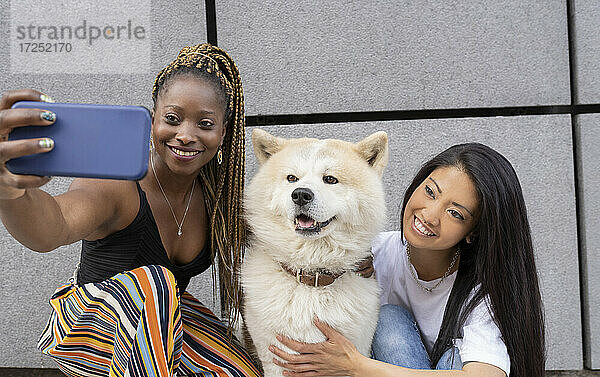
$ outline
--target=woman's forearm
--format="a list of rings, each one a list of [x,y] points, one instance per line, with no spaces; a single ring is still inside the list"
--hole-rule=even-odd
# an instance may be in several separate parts
[[[366,358],[359,363],[360,369],[352,376],[387,377],[437,377],[435,376],[444,377],[451,377],[455,376],[468,377],[463,371],[455,370],[422,370],[410,369],[394,365],[371,359]]]
[[[400,376],[404,368],[403,368],[365,357],[362,357],[356,364],[356,370],[353,371],[352,377],[364,376],[375,377],[385,377]]]
[[[365,376],[372,377],[506,377],[505,373],[500,369],[494,366],[485,363],[473,362],[468,364],[461,370],[424,370],[410,369],[363,357],[356,364],[356,369],[351,377]]]
[[[39,189],[27,189],[24,194],[16,199],[0,200],[0,218],[8,231],[15,239],[25,246],[35,251],[44,252],[52,250],[59,246],[63,245],[67,238],[65,221],[60,208],[56,200],[49,194]]]

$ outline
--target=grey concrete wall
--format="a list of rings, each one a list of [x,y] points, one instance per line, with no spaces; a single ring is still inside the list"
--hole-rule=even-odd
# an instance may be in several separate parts
[[[575,64],[577,79],[576,88],[579,103],[585,104],[596,103],[600,103],[600,38],[598,38],[598,31],[600,16],[600,2],[593,0],[573,0],[573,17],[575,36],[574,40],[575,50]]]
[[[579,188],[582,212],[580,214],[583,225],[581,237],[582,242],[582,264],[584,299],[586,307],[584,324],[586,331],[585,343],[587,354],[586,366],[595,369],[600,369],[600,313],[598,309],[600,305],[600,255],[598,251],[600,247],[600,196],[597,191],[600,186],[600,177],[598,173],[600,169],[600,114],[585,114],[578,117],[577,124],[581,142],[579,152],[581,156],[579,174]]]
[[[503,106],[566,104],[570,103],[566,4],[564,0],[432,1],[350,2],[341,0],[321,2],[281,2],[273,0],[249,0],[239,7],[235,1],[217,2],[217,22],[219,34],[219,45],[233,53],[244,77],[248,115],[273,114]]]
[[[598,172],[600,157],[600,114],[596,113],[579,115],[575,124],[579,140],[578,151],[579,159],[578,163],[581,236],[582,287],[584,310],[584,336],[585,366],[594,369],[600,369],[600,314],[598,310],[600,306],[600,255],[598,251],[600,247],[600,198],[596,189],[599,183]],[[600,104],[600,41],[598,30],[600,23],[600,2],[592,0],[573,0],[573,4],[574,56],[576,103],[581,104]]]
[[[204,1],[185,1],[151,0],[149,29],[147,34],[151,44],[151,58],[147,65],[140,66],[138,73],[116,74],[98,74],[92,69],[89,73],[72,75],[68,73],[50,74],[12,74],[10,67],[10,24],[11,18],[10,9],[11,1],[0,1],[0,52],[0,67],[2,67],[2,78],[0,82],[0,90],[28,87],[44,91],[58,102],[107,103],[122,105],[136,104],[152,108],[151,96],[152,86],[156,75],[162,67],[172,60],[183,46],[207,42]],[[122,13],[133,19],[140,10],[135,5],[121,9]],[[74,26],[82,16],[74,15],[71,19]],[[67,3],[63,2],[61,12],[69,13],[68,8],[64,8]],[[115,60],[110,63],[117,66],[122,62]],[[73,62],[66,60],[70,64],[77,65],[77,61]],[[106,45],[107,49],[113,48]]]
[[[570,104],[569,56],[567,6],[566,0],[418,1],[365,3],[342,1],[283,2],[250,0],[245,2],[217,1],[218,44],[232,54],[243,76],[247,115],[305,114],[360,111],[481,108]],[[571,136],[572,118],[568,115],[526,116],[275,126],[265,128],[277,135],[331,137],[357,140],[376,130],[385,129],[390,136],[391,158],[385,177],[389,207],[389,230],[398,227],[396,212],[404,188],[419,164],[451,144],[466,141],[481,141],[500,151],[514,164],[522,184],[531,222],[547,322],[548,368],[558,370],[581,369],[587,355],[586,366],[600,369],[600,318],[597,314],[600,259],[597,252],[599,246],[598,197],[595,192],[599,136],[599,113],[579,116],[580,144],[574,145]],[[207,41],[204,1],[124,0],[121,12],[128,17],[149,16],[150,60],[133,73],[99,74],[93,69],[83,74],[12,73],[10,56],[11,6],[16,0],[0,1],[0,91],[27,86],[43,90],[59,101],[151,105],[151,88],[156,72],[184,46]],[[2,343],[0,347],[1,367],[53,368],[53,362],[39,354],[34,345],[50,311],[46,301],[54,289],[70,277],[78,259],[79,245],[75,244],[41,256],[18,245],[2,227],[0,235],[5,274],[0,303]],[[579,103],[600,103],[600,38],[597,33],[600,7],[596,0],[574,0],[575,90]],[[210,271],[193,280],[189,290],[212,307]],[[56,178],[47,187],[52,194],[64,191],[70,180]],[[577,214],[574,175],[578,165],[579,191],[582,212]],[[578,250],[575,218],[580,215],[582,250]],[[256,166],[248,143],[248,175],[252,176]],[[577,255],[582,252],[582,287]],[[102,4],[89,2],[91,15]],[[97,63],[118,65],[118,59]],[[573,161],[574,147],[582,159]],[[580,308],[580,294],[584,297],[584,307]],[[76,59],[67,64],[87,63]],[[582,325],[582,308],[587,314]],[[58,8],[68,2],[54,2]]]

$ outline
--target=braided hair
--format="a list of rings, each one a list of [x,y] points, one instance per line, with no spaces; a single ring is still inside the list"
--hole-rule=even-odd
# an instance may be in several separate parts
[[[230,330],[237,318],[241,302],[241,287],[238,273],[243,256],[243,246],[245,238],[245,226],[242,214],[242,203],[245,168],[245,121],[243,89],[239,72],[233,60],[224,50],[209,44],[202,44],[182,48],[177,58],[160,71],[155,80],[152,93],[154,107],[161,91],[167,90],[168,83],[174,76],[190,74],[201,78],[214,85],[225,108],[225,127],[226,131],[222,147],[222,164],[218,164],[214,157],[200,170],[199,178],[203,184],[207,210],[210,215],[210,234],[209,239],[213,260],[218,259],[219,283],[222,313],[230,319]]]

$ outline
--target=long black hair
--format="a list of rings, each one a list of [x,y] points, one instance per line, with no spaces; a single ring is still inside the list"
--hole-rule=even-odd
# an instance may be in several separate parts
[[[508,160],[493,149],[477,142],[452,146],[423,165],[404,194],[401,215],[401,230],[406,205],[416,188],[436,169],[442,167],[455,167],[467,174],[476,187],[479,204],[479,219],[473,231],[473,239],[471,243],[461,240],[459,244],[461,254],[457,276],[446,306],[439,334],[432,350],[431,361],[434,367],[444,352],[452,345],[452,339],[462,336],[461,330],[468,316],[478,304],[485,300],[492,316],[499,328],[510,358],[510,377],[543,377],[545,368],[544,318],[530,229],[521,188],[516,173]]]

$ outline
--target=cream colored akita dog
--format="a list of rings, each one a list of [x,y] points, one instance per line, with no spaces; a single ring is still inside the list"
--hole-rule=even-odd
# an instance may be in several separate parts
[[[273,136],[260,129],[254,129],[252,136],[254,152],[261,167],[247,188],[244,202],[247,220],[251,231],[250,244],[241,270],[244,293],[244,321],[263,366],[265,377],[282,376],[282,368],[272,362],[274,355],[267,349],[272,343],[287,351],[293,352],[276,340],[276,334],[282,334],[298,341],[316,343],[326,339],[313,323],[315,315],[351,340],[363,355],[369,356],[371,343],[378,317],[379,303],[379,288],[374,277],[366,278],[356,273],[356,266],[369,257],[372,238],[381,230],[385,220],[385,203],[381,176],[387,162],[388,148],[387,136],[383,131],[373,134],[358,143],[351,143],[338,140],[296,139],[284,139]]]

